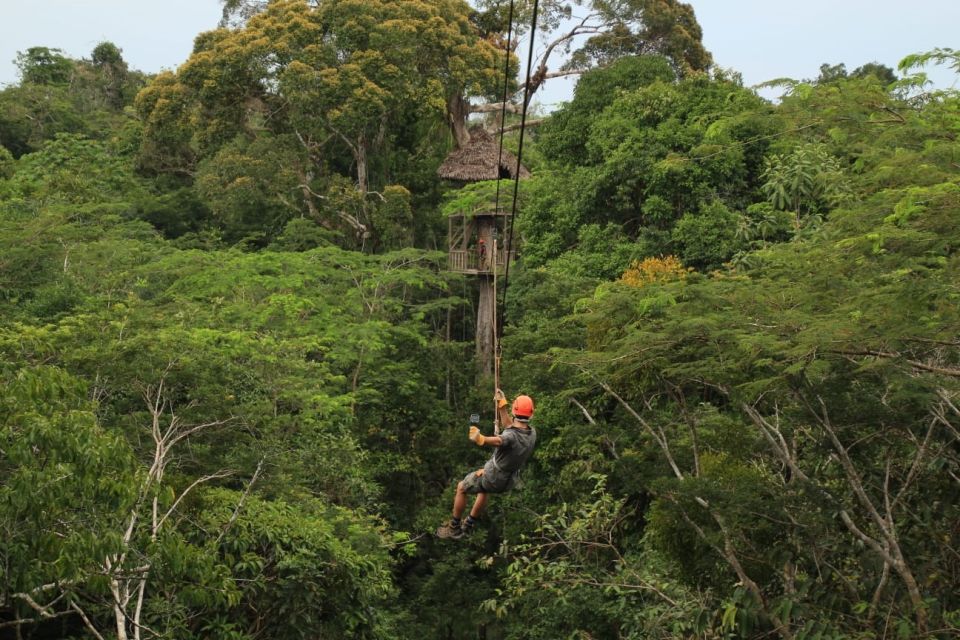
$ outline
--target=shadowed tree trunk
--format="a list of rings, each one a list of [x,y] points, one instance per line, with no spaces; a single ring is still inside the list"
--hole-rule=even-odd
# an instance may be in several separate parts
[[[481,377],[493,375],[494,351],[496,294],[492,269],[496,269],[493,261],[495,257],[492,252],[493,242],[493,221],[489,216],[477,217],[478,231],[478,239],[482,239],[489,249],[485,256],[485,263],[478,264],[478,270],[490,269],[489,273],[481,273],[478,278],[480,288],[476,330],[476,349],[478,368]]]
[[[494,345],[494,331],[493,312],[495,304],[495,293],[492,275],[480,275],[479,280],[480,290],[476,331],[476,352],[479,372],[482,377],[493,375]]]
[[[458,94],[450,97],[448,100],[448,116],[452,134],[457,148],[462,149],[470,142],[470,136],[467,126],[467,121],[470,111],[470,106],[467,100],[462,96]]]

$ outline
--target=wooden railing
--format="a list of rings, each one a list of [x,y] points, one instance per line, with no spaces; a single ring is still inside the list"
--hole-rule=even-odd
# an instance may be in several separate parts
[[[449,250],[449,271],[467,273],[492,273],[491,255],[487,254],[482,262],[478,253],[475,249],[473,250]],[[507,253],[503,251],[497,252],[496,268],[498,273],[502,273],[504,271],[506,264]]]

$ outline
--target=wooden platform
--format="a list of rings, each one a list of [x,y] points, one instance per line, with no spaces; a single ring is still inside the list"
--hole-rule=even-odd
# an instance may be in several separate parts
[[[476,248],[468,250],[450,249],[448,256],[448,270],[469,275],[482,275],[494,273],[494,265],[490,264],[490,255],[487,255],[485,260],[482,264]],[[505,273],[507,253],[503,251],[498,251],[495,269],[497,274],[501,275]]]
[[[489,275],[505,273],[508,257],[504,249],[505,239],[510,237],[510,228],[511,217],[506,210],[495,210],[485,207],[479,207],[475,212],[450,215],[448,219],[448,270],[469,275]],[[484,246],[484,254],[481,260],[480,248]],[[491,264],[494,255],[496,264]],[[515,254],[509,257],[514,259]]]

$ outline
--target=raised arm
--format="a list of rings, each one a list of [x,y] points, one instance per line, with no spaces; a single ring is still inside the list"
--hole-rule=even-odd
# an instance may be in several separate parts
[[[497,389],[495,393],[494,398],[497,407],[498,421],[502,428],[506,428],[512,425],[513,421],[509,408],[509,403],[501,390]]]
[[[469,432],[469,439],[479,446],[487,446],[498,447],[502,445],[503,441],[501,437],[497,436],[484,436],[476,426],[471,426]]]

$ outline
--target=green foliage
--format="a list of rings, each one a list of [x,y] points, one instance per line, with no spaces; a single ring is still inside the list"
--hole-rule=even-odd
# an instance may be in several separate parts
[[[675,77],[667,59],[659,56],[627,56],[615,60],[611,65],[591,70],[580,78],[575,88],[573,100],[551,114],[551,118],[538,131],[538,146],[548,157],[563,164],[576,165],[586,152],[586,144],[594,119],[622,93],[631,91],[657,81],[670,82]]]
[[[91,54],[91,60],[95,66],[104,66],[108,65],[117,66],[123,64],[122,50],[113,43],[108,41],[103,41],[94,48]]]
[[[0,92],[0,626],[19,620],[22,635],[191,638],[477,637],[792,638],[948,637],[958,632],[958,380],[960,159],[958,101],[949,91],[917,95],[918,75],[893,84],[883,66],[825,67],[822,82],[794,83],[779,105],[763,101],[727,73],[690,73],[707,65],[689,6],[672,2],[592,3],[607,26],[575,59],[605,66],[585,75],[575,95],[534,137],[534,177],[524,184],[516,236],[523,242],[505,294],[502,387],[535,396],[540,443],[518,490],[493,498],[476,536],[453,546],[426,536],[447,513],[455,479],[484,457],[462,435],[467,414],[489,415],[489,383],[474,380],[472,281],[443,274],[443,253],[426,251],[447,213],[489,208],[496,183],[477,184],[444,197],[435,169],[446,151],[446,108],[459,97],[495,97],[503,8],[442,2],[226,2],[234,27],[202,34],[183,68],[156,77],[124,114],[143,77],[128,69],[117,46],[101,42],[87,60],[71,60],[67,85],[36,51],[31,80]],[[952,61],[952,51],[938,50],[905,60],[906,66]],[[545,24],[555,29],[568,14],[565,3],[544,4]]]
[[[697,214],[686,213],[677,223],[671,237],[678,247],[684,263],[705,272],[719,267],[733,256],[742,245],[737,241],[736,227],[738,220],[737,214],[729,209],[720,201],[705,205]]]
[[[140,188],[139,183],[128,163],[114,153],[105,145],[78,135],[58,134],[53,140],[48,142],[37,152],[25,156],[19,161],[16,173],[10,181],[9,185],[14,197],[29,198],[46,203],[63,202],[76,204],[135,196]]]
[[[44,47],[31,47],[25,52],[18,52],[15,63],[19,70],[22,82],[26,84],[47,85],[63,85],[69,82],[73,68],[73,62],[63,54],[63,50]]]
[[[28,619],[34,613],[25,598],[10,597],[15,593],[33,594],[35,600],[47,605],[57,594],[49,585],[66,584],[66,600],[72,601],[77,593],[102,596],[105,584],[97,577],[103,558],[121,548],[115,525],[136,500],[135,483],[138,473],[130,447],[122,439],[102,428],[86,395],[85,383],[59,369],[47,366],[17,368],[17,364],[3,360],[0,399],[0,536],[1,579],[4,596],[0,606],[4,618],[14,611]],[[9,339],[10,331],[4,328],[2,341]]]
[[[15,161],[12,154],[10,152],[6,147],[0,146],[0,180],[7,180],[13,175],[15,168]]]
[[[863,65],[855,69],[851,75],[855,78],[867,78],[871,76],[877,78],[880,82],[886,86],[893,85],[898,79],[894,70],[887,66],[877,62],[872,62]]]
[[[129,70],[115,44],[104,42],[94,49],[92,61],[67,59],[59,50],[36,47],[18,55],[17,63],[21,68],[22,82],[17,86],[11,86],[0,92],[0,144],[5,146],[17,157],[39,149],[43,143],[60,133],[78,133],[97,139],[114,141],[117,130],[127,121],[122,110],[132,103],[134,95],[144,82],[144,74]]]
[[[799,229],[802,215],[820,212],[840,204],[849,194],[849,187],[838,160],[830,155],[822,145],[805,145],[798,148],[788,155],[770,155],[762,177],[765,181],[761,188],[776,209],[793,211],[795,215],[795,228]]]
[[[345,510],[333,508],[315,500],[300,499],[296,507],[281,501],[248,500],[238,518],[234,516],[240,493],[224,490],[207,491],[198,505],[198,521],[193,534],[196,544],[215,554],[218,562],[231,572],[235,595],[213,611],[195,636],[210,634],[215,625],[244,630],[246,638],[266,633],[275,638],[343,637],[390,638],[388,617],[378,612],[393,593],[390,572],[391,562],[385,548],[383,533],[376,525]],[[211,545],[207,531],[222,531],[223,535]],[[202,602],[193,603],[187,598],[185,604],[191,609]],[[222,630],[216,637],[228,637]]]
[[[145,193],[132,202],[133,208],[130,216],[148,223],[169,239],[192,237],[213,225],[212,213],[202,201],[194,189],[186,187],[180,187],[163,190],[158,193]]]
[[[201,35],[191,57],[176,74],[162,74],[137,97],[137,112],[145,123],[139,161],[150,171],[197,173],[199,191],[221,222],[224,238],[233,242],[251,236],[274,237],[291,217],[308,216],[341,236],[341,244],[353,248],[387,249],[410,245],[410,223],[417,213],[400,195],[405,186],[391,183],[387,176],[410,173],[430,157],[432,124],[443,117],[452,95],[494,95],[500,56],[491,42],[478,37],[469,21],[465,2],[417,2],[312,3],[295,1],[271,3],[234,31],[222,29]],[[227,14],[239,8],[227,5]]]
[[[304,195],[300,186],[308,161],[294,136],[264,137],[252,142],[240,136],[231,144],[223,147],[216,155],[200,164],[197,173],[195,187],[198,194],[211,210],[220,227],[225,230],[225,240],[236,241],[251,234],[264,233],[269,237],[276,235],[289,219],[299,213]]]
[[[667,57],[680,75],[687,76],[708,70],[712,64],[712,56],[702,45],[702,30],[696,19],[692,5],[675,0],[632,0],[625,2],[612,2],[604,0],[592,3],[601,20],[608,24],[609,28],[589,38],[582,48],[572,55],[571,65],[583,66],[586,61],[607,62],[622,56],[655,53]]]
[[[521,227],[528,240],[525,257],[529,264],[540,265],[575,244],[580,227],[591,224],[619,226],[625,237],[639,244],[636,257],[656,256],[671,252],[670,236],[677,221],[698,211],[709,209],[716,200],[733,211],[747,208],[758,186],[771,133],[781,128],[780,120],[754,94],[727,80],[697,77],[670,84],[658,79],[658,58],[638,58],[635,63],[652,66],[648,84],[617,94],[599,114],[591,113],[589,123],[573,127],[584,134],[586,152],[567,156],[562,141],[547,130],[545,150],[558,153],[551,170],[538,173],[529,188],[531,195],[521,219]],[[717,248],[713,255],[692,258],[708,265],[727,258],[736,250],[731,236],[727,246]],[[565,127],[567,115],[560,115],[556,126]]]
[[[755,243],[759,240],[759,246],[764,246],[769,242],[783,241],[789,238],[793,223],[793,219],[789,212],[779,211],[769,202],[761,202],[750,206],[738,221],[737,235],[741,240]]]
[[[459,215],[471,216],[482,213],[490,213],[496,209],[498,200],[497,196],[499,191],[499,210],[510,213],[513,200],[514,189],[516,185],[513,180],[492,180],[472,182],[462,187],[450,190],[445,195],[445,200],[442,205],[441,212],[444,216]],[[522,210],[528,197],[529,180],[521,180],[519,183],[517,211]]]
[[[192,141],[191,114],[186,90],[171,72],[161,72],[137,95],[134,104],[138,117],[144,123],[138,151],[138,164],[142,169],[161,173],[195,169],[197,154]]]
[[[73,101],[68,87],[48,85],[24,84],[0,91],[0,143],[17,157],[40,148],[44,142],[59,133],[87,133],[89,128]]]
[[[150,195],[125,163],[98,142],[62,136],[19,162],[12,182],[18,198],[5,200],[0,215],[0,278],[5,317],[0,352],[14,366],[53,361],[91,384],[98,423],[127,463],[122,470],[113,456],[92,453],[95,474],[122,484],[133,495],[156,495],[161,509],[176,509],[177,516],[152,535],[142,509],[91,492],[90,503],[73,498],[76,507],[96,519],[100,509],[111,509],[93,534],[80,529],[77,546],[94,537],[104,541],[85,550],[84,572],[59,604],[101,596],[104,583],[91,577],[108,553],[132,553],[130,562],[116,565],[119,572],[134,570],[133,561],[152,566],[142,612],[144,623],[177,637],[235,637],[254,628],[273,637],[336,636],[394,637],[385,598],[391,592],[386,524],[365,514],[374,510],[401,517],[406,508],[383,506],[386,497],[402,505],[421,498],[427,474],[415,473],[409,459],[421,456],[433,468],[444,451],[434,442],[411,437],[418,415],[443,416],[429,404],[444,373],[427,365],[436,359],[432,324],[453,302],[436,296],[448,286],[436,272],[435,256],[412,251],[375,258],[313,246],[329,244],[329,236],[312,221],[296,218],[280,239],[287,253],[244,254],[177,250],[136,218],[147,218],[173,234],[194,222],[187,216],[198,207],[189,190]],[[164,479],[144,480],[154,455],[146,395],[161,388],[173,424],[221,424],[209,432],[189,437],[189,453],[167,466]],[[226,534],[249,527],[264,534],[244,554],[264,553],[264,573],[253,572],[210,551],[210,528],[194,529],[192,524],[214,512]],[[196,480],[231,469],[239,478],[214,509],[200,508],[191,498],[176,500]],[[25,509],[58,516],[59,512],[7,480]],[[386,191],[383,206],[402,225],[407,192]],[[50,599],[58,597],[58,577],[48,570],[7,590],[53,584]],[[84,607],[96,626],[109,630],[112,613],[94,606]],[[250,615],[248,603],[266,608],[269,622]],[[132,513],[137,513],[132,539],[120,543]],[[244,475],[264,494],[244,496]],[[23,397],[21,386],[5,381],[13,400]],[[66,435],[71,413],[55,426]],[[75,456],[66,445],[53,442],[63,456]],[[27,551],[23,562],[36,562],[40,552]],[[137,582],[126,577],[120,587],[137,589]],[[8,530],[20,516],[6,514]],[[31,613],[20,601],[16,610]]]
[[[285,227],[283,233],[270,245],[270,249],[276,251],[307,251],[320,247],[333,245],[333,236],[314,222],[304,218],[296,218],[289,221]]]
[[[131,73],[122,56],[122,50],[110,41],[103,41],[96,46],[91,53],[91,65],[81,65],[78,85],[91,93],[89,101],[101,100],[106,108],[120,110],[131,103],[137,90],[143,86],[137,73]]]
[[[960,73],[960,53],[950,48],[945,48],[937,47],[927,52],[908,55],[900,62],[899,67],[900,71],[909,71],[932,63],[937,64],[945,64],[959,73]]]
[[[376,203],[370,216],[372,225],[377,233],[378,247],[387,250],[396,250],[413,245],[413,227],[414,217],[411,205],[411,194],[406,188],[398,185],[392,185],[385,188],[379,203]]]
[[[544,414],[553,428],[536,458],[544,481],[525,502],[545,515],[533,534],[507,550],[507,585],[490,611],[503,612],[512,637],[554,637],[566,633],[597,636],[761,638],[778,626],[797,638],[878,636],[895,626],[904,637],[934,637],[953,632],[955,566],[942,560],[957,538],[951,531],[955,484],[956,413],[957,384],[955,257],[957,195],[956,140],[956,99],[942,94],[916,112],[867,72],[795,90],[771,116],[748,112],[710,127],[711,136],[725,135],[731,122],[779,122],[767,152],[751,158],[750,187],[735,201],[728,194],[685,209],[674,227],[673,197],[655,192],[639,209],[651,225],[665,225],[684,258],[714,269],[736,252],[733,269],[642,286],[565,280],[564,292],[581,291],[578,301],[557,293],[558,284],[542,268],[521,285],[525,316],[505,340],[506,354],[519,361],[510,374],[559,399]],[[556,251],[544,264],[569,262],[579,251],[570,241],[591,197],[588,166],[536,176],[525,230],[546,243],[525,252],[527,261]],[[669,169],[672,185],[703,186],[697,177],[685,184],[684,165],[668,158],[638,176]],[[609,607],[606,597],[630,601],[629,611],[665,609],[652,624]],[[880,548],[897,543],[908,557],[899,569],[885,565]],[[650,86],[666,114],[678,110],[675,90]],[[629,135],[625,116],[603,132],[610,142]],[[895,522],[899,543],[884,534],[871,509]],[[558,299],[574,312],[565,316],[537,308]],[[602,489],[587,501],[589,474],[603,474]],[[657,103],[635,99],[635,118],[651,113]],[[593,145],[613,108],[594,120]],[[596,158],[606,164],[614,153],[598,145]],[[776,184],[783,192],[782,201],[765,200]],[[598,513],[607,525],[591,529]],[[634,146],[633,159],[650,146]]]
[[[578,232],[576,247],[564,253],[546,265],[549,270],[580,278],[593,278],[607,280],[615,278],[625,270],[629,264],[645,253],[642,243],[631,242],[615,225],[601,226],[597,224],[588,224],[581,227]]]

